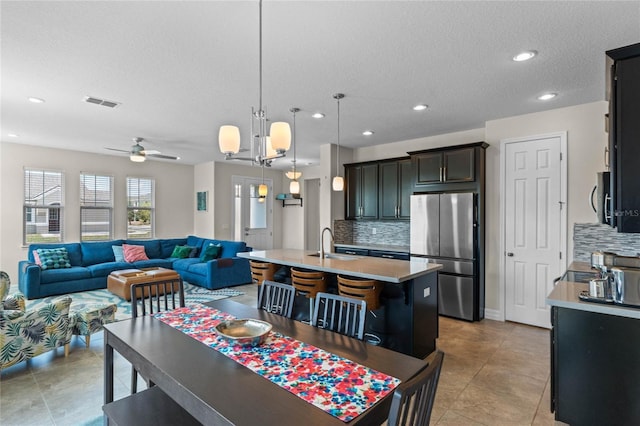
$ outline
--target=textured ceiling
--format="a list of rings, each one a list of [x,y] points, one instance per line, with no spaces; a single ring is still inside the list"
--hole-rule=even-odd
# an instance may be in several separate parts
[[[263,102],[271,120],[291,120],[290,107],[302,108],[296,117],[299,166],[319,161],[319,145],[337,142],[335,92],[347,95],[341,103],[341,145],[359,147],[482,127],[487,120],[590,102],[604,99],[605,50],[640,42],[640,2],[602,1],[499,2],[493,1],[263,1]],[[4,141],[116,155],[104,147],[128,149],[134,137],[143,137],[145,148],[180,157],[185,165],[223,159],[217,148],[217,134],[220,124],[240,125],[243,147],[248,147],[250,111],[259,101],[258,1],[107,1],[31,2],[0,2],[1,35],[1,137]],[[114,110],[81,102],[87,95],[123,103]],[[521,64],[510,60],[517,52],[535,49],[540,55]],[[547,90],[560,94],[549,102],[538,101],[536,97]],[[273,166],[289,169],[292,153]],[[424,113],[411,110],[417,102],[430,105]],[[30,95],[47,100],[39,105],[26,101]],[[319,120],[309,117],[315,111],[325,112],[327,118]],[[376,133],[366,138],[360,133],[369,128]]]

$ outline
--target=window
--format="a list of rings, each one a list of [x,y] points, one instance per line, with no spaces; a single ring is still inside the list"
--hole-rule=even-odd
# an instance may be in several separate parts
[[[82,173],[80,173],[80,233],[82,241],[108,240],[112,239],[113,231],[112,219],[113,215],[113,177]]]
[[[134,239],[149,239],[154,237],[154,180],[145,178],[127,178],[127,237]]]
[[[23,234],[23,244],[46,242],[63,242],[63,204],[64,198],[63,173],[43,170],[25,169],[24,174]]]

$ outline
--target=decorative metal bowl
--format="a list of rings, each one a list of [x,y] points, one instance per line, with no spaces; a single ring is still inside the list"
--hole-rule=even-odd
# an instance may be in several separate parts
[[[215,327],[215,331],[224,338],[234,345],[249,346],[254,346],[261,345],[272,328],[271,324],[264,321],[253,319],[237,319],[219,322]]]

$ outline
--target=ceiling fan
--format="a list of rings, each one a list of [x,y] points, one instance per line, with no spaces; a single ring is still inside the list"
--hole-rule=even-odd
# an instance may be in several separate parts
[[[128,153],[131,161],[138,162],[143,162],[147,157],[165,159],[176,160],[180,159],[180,157],[168,155],[165,155],[158,151],[154,150],[146,150],[140,143],[145,140],[141,137],[137,137],[132,140],[136,143],[131,146],[130,150],[125,150],[113,148],[105,147],[109,150],[121,152]]]

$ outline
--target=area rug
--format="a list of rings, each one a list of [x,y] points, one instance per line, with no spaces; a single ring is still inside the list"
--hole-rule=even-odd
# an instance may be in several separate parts
[[[131,303],[115,295],[106,289],[88,291],[68,294],[72,298],[71,311],[76,305],[91,303],[113,303],[117,304],[116,319],[118,321],[131,318]],[[226,288],[225,289],[211,290],[184,282],[185,300],[185,304],[202,303],[241,295],[245,294],[243,292]],[[29,300],[26,301],[27,309],[36,309],[57,298],[62,297],[59,295],[39,299]]]

